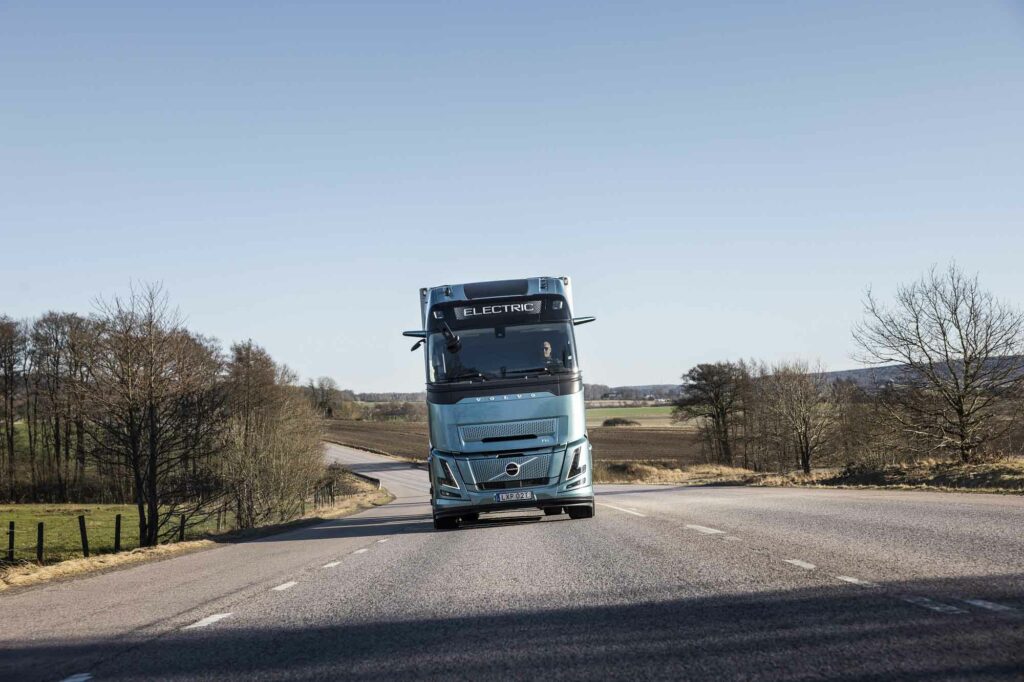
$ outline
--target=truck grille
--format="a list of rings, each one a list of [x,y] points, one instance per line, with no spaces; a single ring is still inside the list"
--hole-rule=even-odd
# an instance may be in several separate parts
[[[472,458],[460,461],[460,468],[468,464],[474,483],[479,487],[488,484],[500,482],[514,482],[544,478],[548,477],[552,453],[534,454],[526,454],[511,456]],[[511,476],[506,473],[506,467],[513,462],[519,466],[519,470],[515,476]]]

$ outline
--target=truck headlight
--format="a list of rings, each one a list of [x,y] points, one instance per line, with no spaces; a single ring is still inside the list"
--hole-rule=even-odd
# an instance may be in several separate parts
[[[448,462],[444,459],[438,457],[440,473],[438,474],[439,478],[439,484],[445,486],[457,489],[459,489],[459,485],[452,471]]]
[[[582,446],[577,446],[573,452],[573,457],[567,478],[570,479],[574,478],[586,472],[586,465],[580,465],[580,462]]]

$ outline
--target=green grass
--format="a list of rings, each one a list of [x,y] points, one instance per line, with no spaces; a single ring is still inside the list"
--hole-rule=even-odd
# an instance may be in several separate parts
[[[601,422],[607,419],[616,417],[634,420],[653,419],[664,421],[671,418],[673,406],[643,406],[641,407],[618,407],[588,408],[586,412],[587,420],[594,423]]]
[[[130,505],[58,504],[18,504],[14,505],[0,505],[0,531],[2,542],[0,556],[6,557],[9,521],[15,521],[15,560],[36,560],[37,522],[44,522],[44,562],[49,563],[82,556],[78,516],[85,515],[90,555],[113,552],[116,514],[122,514],[121,539],[121,550],[129,550],[138,547],[138,515],[135,507]],[[216,530],[216,516],[200,524],[186,528],[186,539],[196,539]]]

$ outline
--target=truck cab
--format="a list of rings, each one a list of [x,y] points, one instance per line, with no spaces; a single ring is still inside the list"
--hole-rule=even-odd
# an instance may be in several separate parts
[[[594,516],[591,446],[587,436],[583,386],[574,328],[595,318],[574,317],[569,277],[537,277],[524,279],[437,286],[420,290],[421,330],[406,331],[404,335],[421,339],[412,349],[423,348],[429,427],[429,467],[434,528],[451,529],[478,519],[481,513],[530,508],[541,509],[547,515],[566,513],[573,519]]]

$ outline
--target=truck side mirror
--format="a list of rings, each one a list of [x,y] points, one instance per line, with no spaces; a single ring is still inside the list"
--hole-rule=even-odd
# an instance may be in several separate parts
[[[595,321],[597,317],[591,316],[587,316],[583,317],[572,318],[572,322],[574,326],[577,326]]]
[[[410,351],[415,351],[419,348],[425,343],[425,339],[420,338],[410,349]]]

